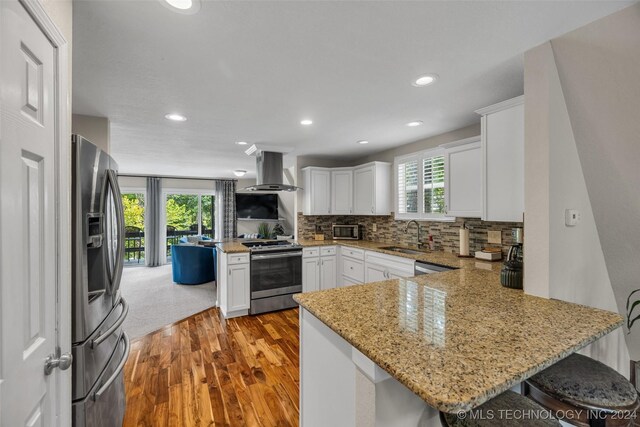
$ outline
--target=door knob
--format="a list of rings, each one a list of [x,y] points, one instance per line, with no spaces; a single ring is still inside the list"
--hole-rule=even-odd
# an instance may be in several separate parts
[[[67,370],[71,366],[73,361],[73,357],[71,353],[67,353],[60,355],[58,350],[58,357],[53,354],[48,356],[45,362],[45,375],[50,375],[53,371],[53,369],[58,368],[61,370]]]

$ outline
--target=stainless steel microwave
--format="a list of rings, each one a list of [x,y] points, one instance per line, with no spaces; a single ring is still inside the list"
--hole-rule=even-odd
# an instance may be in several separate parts
[[[337,224],[333,224],[332,227],[333,240],[358,240],[362,239],[363,229],[362,225],[351,225]]]

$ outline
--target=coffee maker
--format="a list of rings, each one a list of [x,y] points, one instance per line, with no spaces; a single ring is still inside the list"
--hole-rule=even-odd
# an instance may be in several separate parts
[[[501,284],[506,287],[516,289],[523,289],[523,228],[512,228],[512,239],[514,243],[510,248],[505,262],[501,271]]]

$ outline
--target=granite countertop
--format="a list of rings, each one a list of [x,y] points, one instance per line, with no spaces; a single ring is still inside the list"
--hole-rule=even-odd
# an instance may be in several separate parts
[[[308,240],[297,240],[298,243],[304,247],[325,246],[339,245],[349,247],[373,251],[386,254],[440,265],[459,269],[466,268],[475,268],[499,272],[503,264],[503,260],[493,262],[475,259],[476,258],[460,258],[455,254],[442,251],[438,251],[420,250],[422,254],[407,254],[399,252],[380,249],[384,247],[397,246],[392,243],[377,242],[362,240],[326,240],[322,241]]]
[[[250,252],[249,248],[242,244],[242,240],[238,239],[224,239],[224,240],[216,242],[215,246],[225,253],[233,253]]]
[[[499,284],[499,273],[475,268],[470,263],[467,268],[413,278],[392,280],[294,295],[297,302],[370,359],[419,396],[429,405],[445,412],[467,411],[485,402],[622,325],[623,319],[615,313],[561,301],[530,296],[521,291],[504,288]]]
[[[392,246],[392,243],[378,242],[359,240],[326,240],[322,241],[308,240],[296,240],[302,247],[331,246],[338,245],[374,251],[400,257],[456,268],[475,268],[495,271],[499,272],[502,266],[502,261],[494,262],[479,260],[472,258],[460,258],[454,254],[441,251],[425,251],[420,254],[408,254],[380,249],[383,247]],[[223,252],[228,253],[233,253],[250,252],[248,248],[241,243],[245,240],[239,239],[225,239],[214,244]],[[248,239],[255,242],[257,239]]]

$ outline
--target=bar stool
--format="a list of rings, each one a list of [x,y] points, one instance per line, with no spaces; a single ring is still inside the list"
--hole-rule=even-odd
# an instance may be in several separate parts
[[[443,427],[557,427],[562,425],[551,416],[549,411],[530,399],[512,391],[506,391],[469,412],[463,414],[446,414],[440,411],[440,419]]]
[[[528,379],[523,385],[523,394],[554,412],[558,418],[567,423],[578,426],[590,427],[601,426],[628,426],[633,424],[634,420],[633,412],[638,410],[638,393],[632,384],[623,376],[613,369],[600,362],[579,354],[573,354]]]

